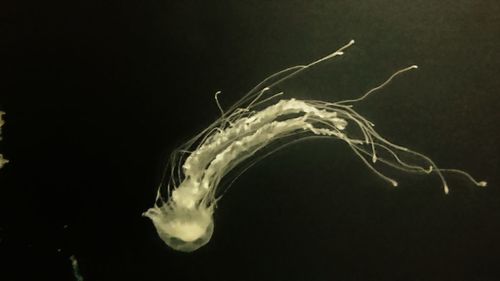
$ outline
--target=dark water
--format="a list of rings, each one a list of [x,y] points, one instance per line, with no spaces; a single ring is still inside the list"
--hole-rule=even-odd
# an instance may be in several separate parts
[[[7,112],[1,151],[11,162],[0,171],[0,256],[0,280],[74,280],[70,256],[75,256],[84,280],[500,280],[500,235],[499,148],[500,4],[496,1],[458,1],[247,1],[243,4],[184,1],[101,1],[6,3],[0,10],[2,69],[0,88],[0,109]],[[451,193],[445,197],[435,176],[419,177],[385,170],[401,182],[396,190],[375,176],[341,142],[310,141],[291,146],[262,161],[239,178],[220,203],[215,215],[215,233],[210,244],[191,254],[173,252],[159,240],[151,223],[140,214],[152,205],[163,166],[171,150],[219,116],[212,94],[222,89],[221,106],[228,107],[265,76],[290,65],[307,63],[335,50],[353,38],[358,42],[339,59],[325,64],[281,86],[288,96],[335,101],[359,96],[402,67],[418,63],[419,70],[400,76],[395,82],[358,106],[358,111],[376,124],[377,131],[395,142],[429,155],[441,166],[463,169],[491,184],[485,189],[478,189],[459,176],[449,176]]]

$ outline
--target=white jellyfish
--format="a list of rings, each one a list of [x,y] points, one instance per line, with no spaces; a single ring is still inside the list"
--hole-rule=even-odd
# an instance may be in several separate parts
[[[3,119],[3,115],[5,115],[5,112],[1,111],[0,112],[0,140],[2,140],[2,136],[1,133],[2,133],[1,129],[2,127],[5,123]],[[5,164],[9,162],[9,160],[5,159],[1,153],[0,155],[0,168],[2,168]]]
[[[213,213],[217,202],[222,196],[216,194],[217,187],[224,176],[244,160],[247,166],[243,167],[243,172],[253,164],[245,161],[260,150],[278,139],[284,140],[286,144],[276,148],[267,154],[258,156],[259,159],[294,141],[309,138],[330,138],[344,141],[347,145],[374,173],[394,186],[398,185],[397,181],[383,174],[374,165],[377,161],[401,171],[424,174],[436,173],[441,180],[444,192],[450,192],[442,172],[454,172],[464,176],[477,186],[487,186],[485,181],[477,181],[464,171],[453,169],[440,169],[429,157],[393,143],[380,135],[374,129],[374,124],[354,110],[354,103],[361,101],[386,85],[396,76],[404,72],[418,68],[413,65],[397,71],[384,82],[358,98],[334,102],[327,102],[315,100],[282,99],[274,103],[284,92],[273,93],[274,87],[307,69],[332,58],[342,55],[344,50],[353,44],[352,39],[348,44],[331,54],[309,64],[290,67],[271,75],[255,87],[239,101],[227,110],[223,111],[218,101],[219,92],[215,94],[216,102],[221,112],[222,116],[201,132],[173,152],[166,175],[169,179],[160,185],[154,207],[146,211],[143,215],[151,219],[161,239],[173,249],[186,252],[191,252],[208,243],[214,230]],[[417,158],[425,165],[412,164],[402,159],[404,154]],[[162,194],[162,188],[166,189],[166,194]]]

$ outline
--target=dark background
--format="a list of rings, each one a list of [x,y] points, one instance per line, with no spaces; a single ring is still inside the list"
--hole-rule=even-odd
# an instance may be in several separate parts
[[[500,209],[499,174],[500,4],[497,0],[481,1],[234,1],[84,1],[1,2],[0,7],[0,109],[7,112],[0,151],[11,161],[0,173],[0,280],[74,280],[69,257],[75,255],[85,280],[496,280],[500,280]],[[343,143],[328,141],[307,141],[277,152],[242,175],[221,201],[215,214],[216,229],[211,243],[191,254],[172,251],[159,239],[151,223],[140,214],[152,205],[163,167],[171,150],[219,116],[212,94],[222,89],[221,104],[227,108],[260,80],[274,72],[295,64],[304,64],[335,50],[355,38],[357,43],[339,59],[324,64],[281,86],[288,97],[311,98],[333,101],[357,97],[403,67],[417,63],[420,69],[406,74],[356,108],[377,126],[377,130],[388,139],[431,156],[440,166],[460,168],[490,183],[488,189],[477,188],[461,177],[449,175],[451,194],[444,196],[437,176],[421,177],[385,170],[401,182],[395,190],[368,170]]]

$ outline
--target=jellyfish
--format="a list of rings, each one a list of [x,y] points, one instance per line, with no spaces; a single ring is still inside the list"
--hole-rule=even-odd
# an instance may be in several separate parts
[[[350,42],[331,54],[306,65],[298,65],[284,69],[266,78],[227,110],[223,111],[218,99],[219,91],[215,95],[215,101],[221,113],[220,118],[178,148],[172,153],[164,177],[157,192],[154,206],[142,214],[152,220],[160,238],[170,247],[178,251],[191,252],[208,243],[212,236],[214,229],[213,215],[218,201],[223,196],[217,190],[222,178],[240,164],[244,166],[236,178],[257,161],[279,149],[299,140],[315,138],[327,138],[343,141],[347,146],[374,174],[394,187],[398,186],[398,182],[380,171],[375,164],[380,163],[404,172],[422,174],[435,173],[441,181],[444,193],[448,194],[449,190],[444,173],[459,173],[477,186],[486,186],[486,181],[478,181],[463,170],[438,168],[432,159],[425,155],[394,143],[385,138],[375,131],[374,124],[355,110],[354,105],[384,87],[400,74],[418,68],[414,65],[400,69],[379,85],[357,98],[332,102],[316,100],[301,100],[293,98],[283,98],[284,92],[273,91],[275,87],[308,69],[333,58],[344,54],[344,50],[355,43],[353,39]],[[257,155],[264,148],[272,145],[278,140],[285,142],[263,155]],[[405,159],[404,155],[418,159],[422,164],[416,164]],[[248,162],[252,157],[257,160]]]
[[[5,123],[3,119],[3,115],[5,115],[5,112],[1,111],[0,112],[0,140],[2,140],[2,136],[1,133],[2,133],[1,129],[2,127]],[[5,159],[1,153],[0,155],[0,168],[2,168],[5,164],[9,162],[9,160]]]

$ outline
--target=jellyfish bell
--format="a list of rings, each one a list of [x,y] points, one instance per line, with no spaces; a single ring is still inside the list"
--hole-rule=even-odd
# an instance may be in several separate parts
[[[158,194],[158,203],[143,214],[143,215],[151,219],[155,227],[160,238],[170,247],[176,250],[186,252],[191,252],[199,248],[208,243],[212,236],[214,227],[213,220],[213,211],[215,204],[215,199],[210,189],[201,187],[199,180],[193,180],[193,177],[186,177],[175,189],[170,192],[170,197],[168,201],[164,201],[162,197]]]
[[[160,238],[170,247],[175,250],[186,252],[191,252],[199,248],[208,243],[212,236],[214,227],[212,216],[213,214],[212,208],[188,208],[181,206],[171,206],[167,204],[160,207],[151,208],[142,215],[151,219],[155,227]]]

